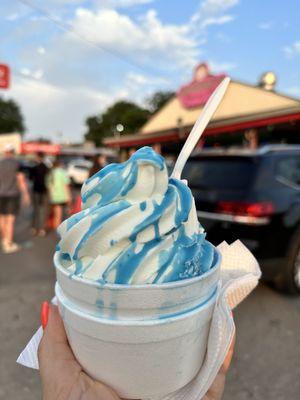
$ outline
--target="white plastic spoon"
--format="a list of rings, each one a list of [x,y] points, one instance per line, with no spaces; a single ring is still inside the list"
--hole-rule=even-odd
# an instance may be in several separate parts
[[[178,157],[173,170],[171,177],[173,178],[180,179],[184,167],[191,153],[198,142],[202,134],[209,122],[219,105],[227,89],[230,80],[229,76],[223,79],[223,80],[214,91],[208,100],[202,112],[193,127]]]

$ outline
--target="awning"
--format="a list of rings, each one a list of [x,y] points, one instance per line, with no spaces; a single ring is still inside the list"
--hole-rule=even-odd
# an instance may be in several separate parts
[[[78,147],[72,146],[65,146],[58,144],[45,143],[35,142],[22,142],[21,145],[21,153],[26,154],[39,153],[39,152],[51,155],[82,156],[95,156],[100,154],[113,157],[117,154],[115,150],[102,147],[92,147],[76,146]]]
[[[53,155],[57,155],[60,154],[61,148],[62,147],[58,144],[41,143],[37,142],[23,142],[21,145],[21,153],[24,154],[39,153],[39,152]]]
[[[204,133],[204,136],[207,136],[226,133],[235,133],[235,132],[252,128],[259,128],[264,126],[273,125],[300,120],[300,106],[284,109],[276,110],[263,113],[259,113],[245,116],[239,116],[232,118],[216,120],[208,125],[208,127]],[[125,135],[119,138],[111,137],[104,139],[104,144],[110,147],[116,147],[125,148],[152,144],[156,143],[175,142],[183,141],[190,131],[192,126],[184,127],[180,132],[179,129],[166,131],[151,134],[145,134]]]

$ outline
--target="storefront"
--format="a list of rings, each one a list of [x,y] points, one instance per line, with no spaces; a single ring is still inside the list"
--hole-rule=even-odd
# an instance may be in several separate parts
[[[110,158],[116,158],[116,150],[102,147],[82,146],[68,146],[59,144],[36,142],[29,142],[31,141],[21,143],[21,154],[26,155],[31,155],[37,153],[43,153],[47,155],[57,156],[68,159],[84,157],[87,158],[92,158],[99,155],[104,155]]]
[[[300,100],[278,93],[274,89],[276,81],[275,75],[269,72],[263,75],[258,85],[253,85],[232,79],[227,92],[222,102],[207,128],[198,146],[213,146],[246,145],[254,147],[262,143],[300,143]],[[157,113],[153,115],[141,129],[139,133],[134,135],[125,135],[118,138],[107,138],[104,143],[109,147],[123,149],[137,148],[146,145],[154,145],[162,147],[163,152],[176,154],[179,150],[211,94],[218,85],[225,75],[211,75],[206,64],[200,64],[195,70],[193,80],[179,89],[176,95],[167,102]]]

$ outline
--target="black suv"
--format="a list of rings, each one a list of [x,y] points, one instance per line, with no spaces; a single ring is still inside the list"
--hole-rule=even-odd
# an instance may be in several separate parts
[[[265,280],[273,281],[277,287],[292,293],[300,293],[300,146],[276,145],[262,147],[254,151],[240,149],[215,151],[203,150],[189,159],[183,174],[194,194],[199,220],[206,230],[208,239],[216,245],[225,240],[230,243],[238,238],[252,251],[259,261]]]

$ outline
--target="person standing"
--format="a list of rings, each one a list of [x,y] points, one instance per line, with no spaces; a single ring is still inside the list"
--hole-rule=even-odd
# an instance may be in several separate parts
[[[13,241],[15,220],[17,214],[20,206],[20,196],[24,206],[28,206],[30,203],[30,199],[27,185],[25,177],[20,168],[19,162],[16,160],[13,146],[8,144],[4,149],[4,156],[0,161],[0,226],[2,245],[2,249],[4,253],[12,253],[19,250],[19,246]]]
[[[39,236],[43,237],[46,233],[45,226],[46,222],[47,200],[47,195],[46,178],[49,171],[48,167],[44,164],[44,158],[42,153],[36,153],[36,165],[31,169],[30,173],[30,177],[33,185],[32,188],[33,217],[32,220],[32,233]]]
[[[98,172],[103,168],[106,166],[107,162],[106,156],[104,155],[98,155],[94,157],[93,164],[89,171],[89,177],[93,176],[94,174]]]
[[[56,160],[54,164],[52,169],[48,175],[47,180],[47,188],[48,186],[50,204],[52,205],[53,217],[53,228],[56,230],[61,223],[63,218],[63,214],[66,206],[71,204],[70,180],[67,173],[63,168],[60,161]]]

